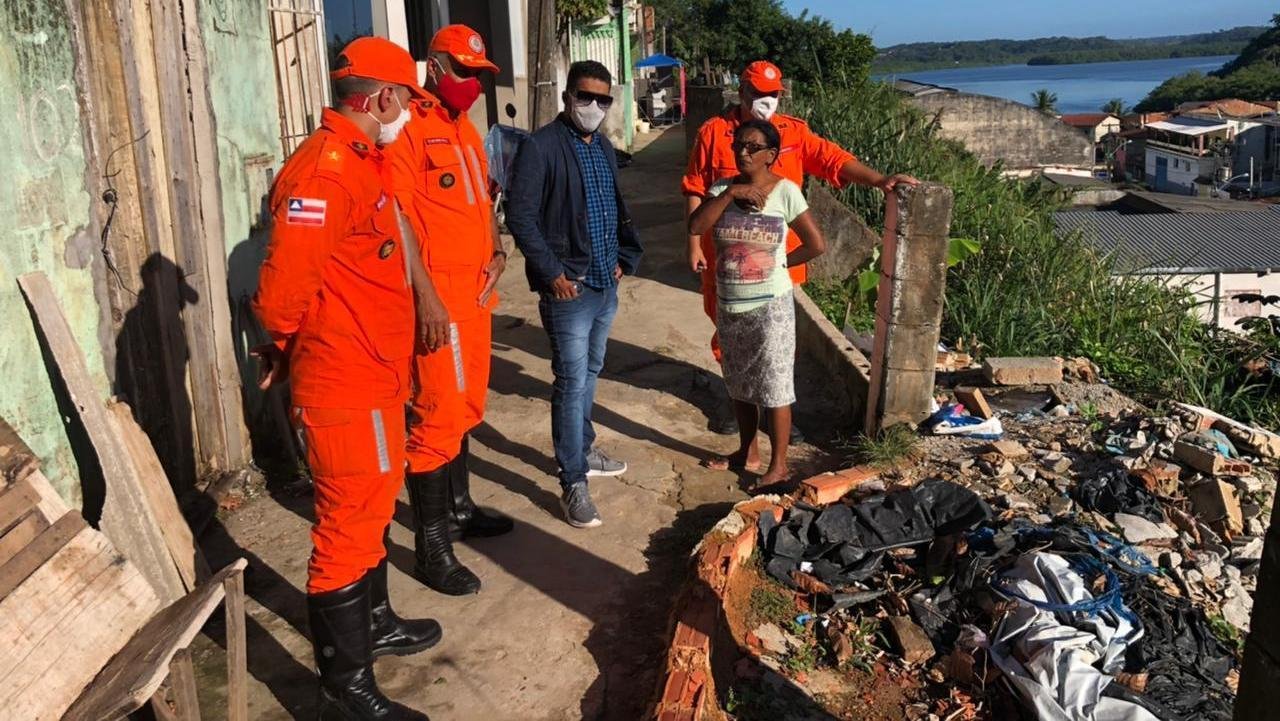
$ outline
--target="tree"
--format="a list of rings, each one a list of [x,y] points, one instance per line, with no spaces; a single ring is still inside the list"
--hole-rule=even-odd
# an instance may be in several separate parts
[[[1110,100],[1101,108],[1102,112],[1113,115],[1120,116],[1124,114],[1126,109],[1123,99],[1119,98],[1114,98]]]
[[[1043,113],[1051,115],[1057,114],[1056,104],[1058,101],[1058,96],[1047,89],[1040,89],[1032,92],[1032,105],[1038,110]]]

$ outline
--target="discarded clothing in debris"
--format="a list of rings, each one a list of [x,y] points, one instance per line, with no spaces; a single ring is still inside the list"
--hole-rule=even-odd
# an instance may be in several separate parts
[[[999,440],[1003,435],[1003,426],[998,418],[983,419],[962,413],[962,406],[954,403],[948,403],[923,422],[922,427],[936,435],[957,435],[986,440]]]
[[[1089,581],[1074,568],[1084,556],[1071,560],[1055,554],[1040,552],[1023,555],[992,587],[1016,604],[997,629],[991,641],[990,656],[1041,721],[1160,721],[1149,710],[1131,701],[1108,696],[1105,692],[1113,680],[1109,673],[1122,670],[1126,650],[1143,635],[1141,624],[1119,599],[1116,576],[1107,571],[1109,583],[1104,596],[1096,599],[1089,590]]]
[[[839,502],[821,510],[803,505],[793,506],[785,523],[779,525],[770,514],[762,514],[759,523],[762,545],[768,554],[767,571],[778,581],[794,587],[791,575],[805,561],[812,563],[813,574],[832,587],[842,587],[867,578],[880,568],[884,552],[890,549],[928,542],[937,536],[967,531],[992,519],[991,509],[977,494],[957,484],[931,479],[910,488],[865,499],[852,507]]]
[[[1169,596],[1148,580],[1136,578],[1125,587],[1126,602],[1144,625],[1144,637],[1131,646],[1126,657],[1126,670],[1147,672],[1148,679],[1142,701],[1165,721],[1228,721],[1232,719],[1234,696],[1224,680],[1236,663],[1234,655],[1209,629],[1204,613],[1196,608],[1186,599]]]
[[[1083,509],[1109,515],[1119,512],[1140,516],[1156,523],[1165,523],[1165,518],[1159,501],[1138,482],[1131,478],[1125,469],[1113,469],[1090,478],[1081,479],[1070,492],[1072,499]]]

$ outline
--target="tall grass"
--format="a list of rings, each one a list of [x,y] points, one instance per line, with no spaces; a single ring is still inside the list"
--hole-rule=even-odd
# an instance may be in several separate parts
[[[944,339],[978,355],[1053,355],[1090,357],[1118,387],[1149,402],[1179,400],[1210,406],[1224,413],[1271,427],[1280,426],[1280,392],[1270,380],[1254,379],[1240,371],[1241,364],[1262,350],[1249,340],[1210,328],[1195,318],[1196,297],[1184,287],[1144,276],[1117,274],[1117,259],[1099,252],[1079,234],[1063,238],[1056,236],[1051,214],[1066,205],[1067,195],[1044,183],[1003,178],[999,167],[987,168],[957,143],[939,137],[932,119],[906,103],[887,85],[869,82],[840,87],[822,86],[800,90],[793,106],[819,133],[850,149],[870,166],[887,172],[903,172],[948,185],[956,193],[951,236],[978,239],[982,251],[949,270],[943,330]],[[852,188],[839,192],[843,200],[874,227],[883,226],[883,198],[879,190]],[[850,301],[840,302],[829,286],[822,288],[826,310],[841,313]]]

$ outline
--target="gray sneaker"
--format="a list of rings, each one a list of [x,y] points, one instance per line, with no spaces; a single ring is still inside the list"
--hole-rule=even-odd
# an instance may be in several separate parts
[[[612,459],[596,448],[592,448],[586,455],[588,469],[586,475],[590,477],[608,477],[619,476],[625,473],[628,467],[626,463]]]
[[[566,491],[562,495],[560,503],[569,524],[577,528],[592,528],[602,525],[602,521],[596,508],[590,497],[586,483],[575,483]]]

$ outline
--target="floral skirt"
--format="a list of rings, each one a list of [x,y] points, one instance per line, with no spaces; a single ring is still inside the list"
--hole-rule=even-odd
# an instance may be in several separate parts
[[[766,408],[777,408],[792,405],[795,401],[794,379],[795,339],[795,310],[793,293],[789,291],[760,307],[742,312],[731,312],[722,307],[717,309],[717,330],[722,353],[722,368],[729,396],[735,400],[751,403]]]

